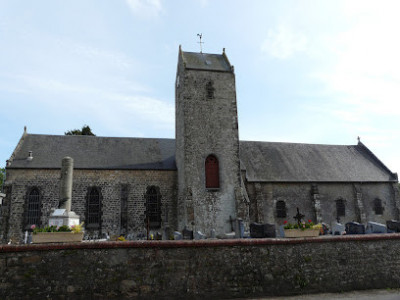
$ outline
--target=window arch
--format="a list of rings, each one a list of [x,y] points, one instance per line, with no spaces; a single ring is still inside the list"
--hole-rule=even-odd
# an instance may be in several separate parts
[[[40,201],[40,194],[38,188],[34,187],[35,188],[32,188],[28,194],[27,199],[26,221],[26,227],[29,229],[31,225],[41,226],[40,225],[40,218],[41,214]]]
[[[210,100],[214,99],[214,93],[215,89],[213,85],[213,83],[214,82],[210,81],[206,84],[206,87],[207,99]]]
[[[287,217],[286,210],[286,202],[281,200],[276,202],[276,213],[278,218],[285,218]]]
[[[339,200],[336,200],[336,208],[337,216],[338,218],[344,216],[345,216],[345,200],[341,199],[337,199]]]
[[[159,191],[159,187],[153,186],[148,186],[147,189],[145,196],[146,202],[146,220],[145,220],[148,225],[150,229],[156,229],[161,227],[161,195]]]
[[[205,163],[205,170],[206,184],[206,188],[210,188],[210,189],[214,188],[218,188],[220,187],[219,178],[219,163],[217,158],[213,155],[210,155],[206,158]]]
[[[87,199],[86,221],[86,228],[92,228],[96,229],[100,228],[101,224],[101,192],[98,188],[94,187],[90,188],[89,189]]]
[[[383,208],[381,199],[377,198],[374,201],[374,210],[376,215],[382,215],[383,213]]]

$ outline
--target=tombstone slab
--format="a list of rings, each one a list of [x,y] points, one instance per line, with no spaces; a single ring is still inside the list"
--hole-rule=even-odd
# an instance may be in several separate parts
[[[276,233],[275,226],[274,224],[267,224],[269,223],[263,224],[255,223],[251,223],[250,226],[250,236],[253,238],[265,238],[269,237],[272,238],[276,237]]]
[[[336,222],[334,224],[333,222],[332,229],[332,235],[342,235],[343,232],[345,232],[345,226],[343,224]]]
[[[396,220],[389,220],[386,222],[387,228],[387,232],[389,233],[400,232],[400,221]]]
[[[367,223],[366,231],[367,235],[369,233],[387,233],[387,226],[383,224],[375,222],[371,222],[371,221]]]
[[[345,228],[346,234],[365,234],[365,227],[364,225],[357,222],[348,222],[347,224],[346,222]]]

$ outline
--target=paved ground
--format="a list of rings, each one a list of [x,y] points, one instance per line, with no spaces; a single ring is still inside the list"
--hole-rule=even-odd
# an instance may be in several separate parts
[[[342,293],[328,293],[309,295],[304,295],[285,297],[275,297],[253,298],[248,298],[245,300],[317,300],[321,299],[326,300],[342,300],[346,299],[355,300],[400,300],[400,289],[389,289],[385,290],[375,290],[357,291]]]

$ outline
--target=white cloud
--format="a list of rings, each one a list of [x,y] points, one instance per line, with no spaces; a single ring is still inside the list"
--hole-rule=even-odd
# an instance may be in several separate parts
[[[280,25],[275,29],[268,29],[267,37],[264,41],[261,46],[261,51],[267,54],[280,59],[286,59],[292,57],[296,53],[305,51],[307,48],[307,40],[306,36],[298,32],[293,31],[289,26],[285,25]]]
[[[127,5],[128,5],[132,12],[135,16],[143,17],[147,18],[156,17],[161,13],[162,9],[162,7],[161,0],[126,0]]]

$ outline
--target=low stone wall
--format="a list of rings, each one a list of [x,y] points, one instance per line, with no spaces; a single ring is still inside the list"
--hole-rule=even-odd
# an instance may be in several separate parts
[[[175,241],[149,241],[24,245],[0,245],[0,299],[88,299],[156,298],[160,299],[193,298],[227,298],[269,295],[287,295],[323,292],[336,292],[359,289],[392,288],[400,288],[400,234],[384,234],[378,235],[337,236],[302,239],[251,239],[229,240]]]

